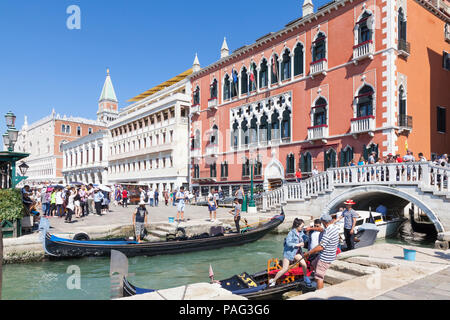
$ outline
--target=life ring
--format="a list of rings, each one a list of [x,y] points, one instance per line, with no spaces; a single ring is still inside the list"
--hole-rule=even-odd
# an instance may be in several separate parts
[[[78,233],[74,236],[73,240],[82,241],[89,241],[90,239],[89,235],[87,233],[81,232],[83,233]]]

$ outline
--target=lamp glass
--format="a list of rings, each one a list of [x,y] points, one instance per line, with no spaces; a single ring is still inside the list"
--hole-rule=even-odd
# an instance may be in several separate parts
[[[23,162],[19,165],[19,169],[23,177],[24,176],[25,176],[27,171],[29,168],[29,166],[24,162]]]
[[[14,127],[11,128],[7,130],[9,131],[7,131],[9,136],[10,142],[12,142],[14,144],[16,143],[18,139],[18,135],[19,131]]]
[[[14,127],[15,125],[15,121],[16,117],[10,110],[5,116],[6,122],[6,126],[7,124],[8,128],[10,127]]]
[[[3,142],[6,147],[9,147],[10,141],[9,135],[10,134],[7,133],[3,134]]]

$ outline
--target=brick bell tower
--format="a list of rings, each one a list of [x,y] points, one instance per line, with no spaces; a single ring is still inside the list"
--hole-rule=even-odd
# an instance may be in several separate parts
[[[118,101],[116,97],[115,91],[111,79],[109,69],[107,69],[107,74],[105,82],[102,91],[99,101],[99,106],[97,116],[98,121],[102,122],[106,124],[117,119],[118,117]]]

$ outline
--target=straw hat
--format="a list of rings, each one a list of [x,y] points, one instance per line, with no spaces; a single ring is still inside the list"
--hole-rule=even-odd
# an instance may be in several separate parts
[[[352,200],[347,200],[347,201],[343,203],[346,205],[355,205],[356,203]]]

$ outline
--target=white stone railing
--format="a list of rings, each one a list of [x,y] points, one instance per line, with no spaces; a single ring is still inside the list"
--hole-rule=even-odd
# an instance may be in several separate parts
[[[353,59],[355,60],[359,60],[369,56],[373,55],[374,51],[374,48],[372,40],[370,40],[362,43],[358,44],[353,47]]]
[[[264,193],[260,209],[265,210],[269,210],[285,204],[290,201],[304,201],[308,200],[313,196],[317,196],[333,190],[335,186],[343,187],[347,186],[350,187],[364,185],[371,185],[375,184],[382,185],[413,185],[418,186],[423,192],[431,192],[436,195],[440,195],[450,197],[450,187],[449,183],[450,175],[450,167],[443,167],[435,165],[430,162],[411,162],[409,163],[395,163],[333,168],[298,183],[288,183],[277,189]]]
[[[322,59],[315,62],[312,62],[310,65],[310,73],[311,75],[315,75],[326,71],[327,69],[327,61],[326,59]]]
[[[351,133],[358,133],[374,131],[375,129],[375,117],[373,116],[365,116],[367,117],[363,117],[351,119]]]
[[[218,103],[218,99],[216,98],[212,98],[208,100],[208,109],[215,108],[217,108]]]
[[[328,138],[329,132],[329,130],[328,125],[321,125],[319,126],[309,127],[308,130],[308,140],[315,140]]]
[[[196,105],[191,106],[190,111],[191,114],[199,114],[200,112],[200,105],[198,104]]]

